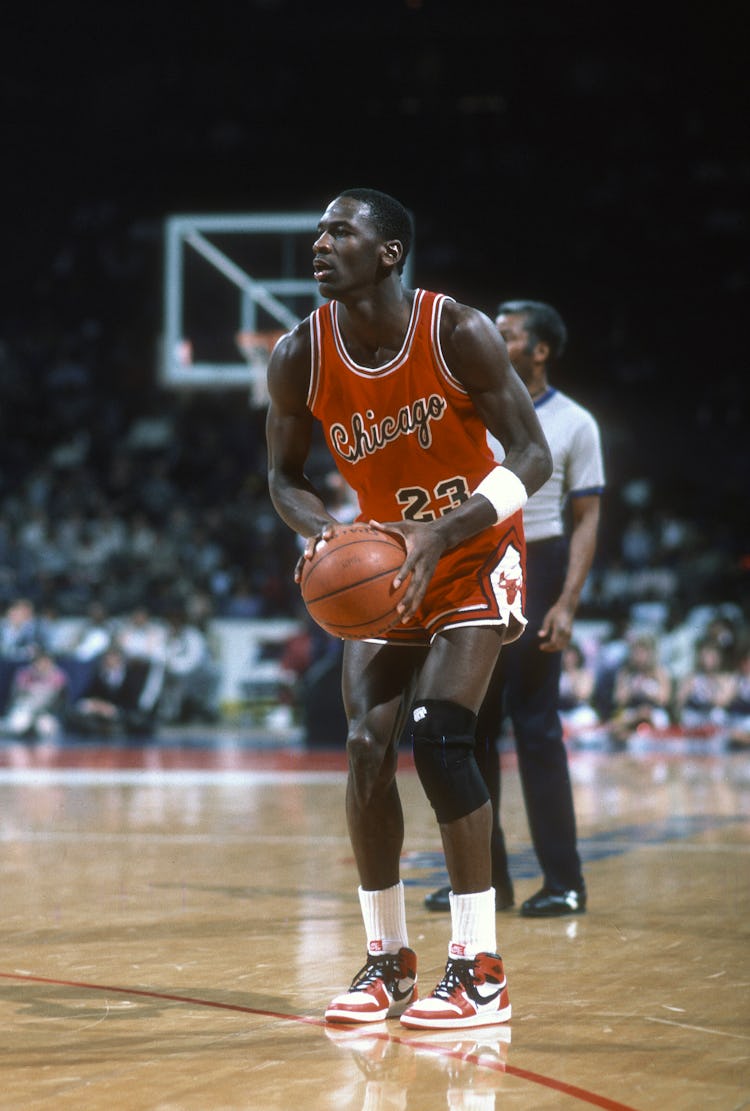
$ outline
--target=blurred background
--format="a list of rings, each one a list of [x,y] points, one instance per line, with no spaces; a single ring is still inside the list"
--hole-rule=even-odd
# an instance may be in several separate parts
[[[596,3],[450,3],[437,0],[314,3],[292,0],[132,5],[39,2],[3,16],[3,260],[0,305],[0,608],[28,599],[47,644],[61,660],[73,656],[92,607],[117,631],[141,607],[163,632],[173,618],[206,636],[212,661],[199,717],[221,721],[264,688],[283,723],[306,717],[295,683],[329,648],[305,622],[292,578],[297,541],[275,516],[267,497],[262,406],[251,403],[247,388],[174,389],[161,379],[165,219],[176,214],[319,212],[340,189],[363,184],[393,193],[412,210],[416,224],[413,281],[493,312],[501,299],[526,297],[553,302],[567,322],[571,341],[556,383],[592,410],[601,424],[608,480],[599,552],[579,613],[583,648],[594,671],[606,671],[600,647],[644,632],[657,638],[676,684],[691,668],[696,641],[718,619],[733,646],[725,667],[734,668],[746,635],[750,573],[746,353],[742,321],[748,298],[750,149],[743,15],[739,4],[720,4],[712,11]],[[195,312],[210,332],[212,303],[208,295]],[[6,646],[5,698],[18,660]],[[165,723],[197,712],[170,706]],[[215,331],[228,330],[218,307]]]

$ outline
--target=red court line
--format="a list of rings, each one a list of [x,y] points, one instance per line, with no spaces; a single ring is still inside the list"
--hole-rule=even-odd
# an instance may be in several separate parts
[[[216,1009],[221,1009],[321,1027],[328,1026],[325,1020],[302,1015],[289,1014],[169,993],[37,976],[29,974],[0,972],[0,979],[21,981],[80,988],[86,990],[110,992],[184,1003]],[[494,1063],[476,1060],[476,1066],[502,1072],[572,1097],[580,1101],[607,1111],[637,1111],[633,1107],[556,1079],[502,1062]],[[389,1040],[411,1047],[428,1049],[436,1055],[451,1057],[460,1056],[450,1049],[404,1036],[372,1032],[375,1037]]]
[[[347,759],[344,749],[297,751],[275,749],[267,750],[215,747],[184,747],[155,745],[121,748],[93,743],[86,746],[63,746],[38,749],[0,748],[0,768],[44,770],[60,770],[83,769],[90,771],[108,770],[181,771],[186,770],[282,772],[319,771],[346,771]],[[404,766],[414,765],[410,752],[404,755]]]

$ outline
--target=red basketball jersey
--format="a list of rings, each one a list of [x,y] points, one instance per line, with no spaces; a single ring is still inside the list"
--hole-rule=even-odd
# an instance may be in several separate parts
[[[347,352],[338,326],[336,301],[329,302],[311,314],[312,364],[308,406],[322,426],[326,441],[339,471],[358,496],[362,521],[433,520],[461,504],[496,464],[487,442],[487,432],[465,388],[452,374],[441,352],[438,329],[446,296],[417,289],[407,332],[400,352],[390,361],[377,369],[358,365]],[[455,574],[471,576],[472,568],[486,572],[511,532],[523,562],[522,514],[518,514],[474,537],[441,559],[423,607],[440,580],[456,589]],[[429,626],[426,612],[421,614],[420,625]],[[455,599],[448,608],[456,615]]]

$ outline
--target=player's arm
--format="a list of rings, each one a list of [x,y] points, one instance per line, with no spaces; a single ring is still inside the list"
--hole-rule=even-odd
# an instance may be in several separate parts
[[[524,505],[527,498],[543,485],[552,473],[551,453],[527,390],[510,362],[505,343],[490,319],[478,310],[448,302],[444,307],[440,335],[443,354],[450,371],[466,388],[478,413],[488,429],[503,445],[506,455],[502,466],[498,466],[461,506],[440,518],[434,523],[441,535],[446,550],[498,521],[510,516]]]
[[[510,363],[505,343],[488,317],[477,310],[446,302],[441,322],[441,348],[450,371],[465,387],[486,426],[506,449],[506,459],[468,499],[455,509],[432,522],[398,522],[388,527],[404,536],[407,548],[407,558],[396,582],[411,572],[411,581],[399,608],[405,621],[412,616],[423,597],[438,560],[443,553],[517,511],[552,474],[551,453],[526,388]]]
[[[308,325],[304,322],[278,342],[268,363],[267,380],[270,401],[266,422],[269,493],[275,509],[288,526],[308,539],[307,557],[312,554],[314,538],[331,534],[336,522],[326,508],[323,499],[305,474],[305,468],[312,440],[313,418],[307,406],[311,367],[311,347]]]
[[[505,456],[502,466],[517,476],[529,497],[544,484],[552,473],[551,453],[527,389],[510,362],[505,342],[490,319],[479,311],[462,305],[449,303],[444,307],[441,334],[443,353],[452,373],[466,388],[478,413],[493,436],[503,445]]]

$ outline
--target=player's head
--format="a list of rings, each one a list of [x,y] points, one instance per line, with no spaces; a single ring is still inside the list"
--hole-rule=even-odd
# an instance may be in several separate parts
[[[525,355],[531,356],[539,344],[546,348],[546,363],[551,366],[557,363],[564,351],[567,341],[567,329],[558,311],[547,303],[529,300],[503,301],[496,310],[496,320],[501,331],[500,318],[515,318],[525,333],[523,351]]]
[[[398,273],[402,272],[413,241],[413,224],[409,212],[398,200],[386,193],[370,188],[351,188],[340,192],[339,197],[347,197],[365,204],[369,211],[370,218],[380,237],[385,241],[398,240],[401,244],[402,252],[397,268]]]

